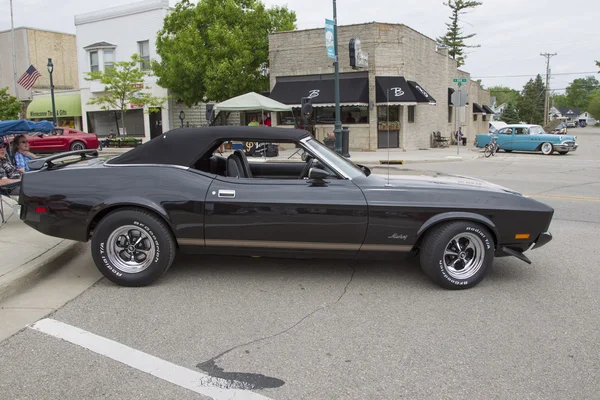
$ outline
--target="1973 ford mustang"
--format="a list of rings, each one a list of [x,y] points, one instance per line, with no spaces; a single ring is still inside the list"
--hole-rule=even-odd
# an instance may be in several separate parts
[[[91,240],[92,256],[99,270],[111,281],[123,286],[141,286],[151,284],[171,267],[177,251],[200,254],[211,254],[323,258],[397,257],[404,252],[411,252],[419,257],[423,271],[441,287],[451,289],[469,288],[479,283],[489,272],[495,256],[512,256],[530,263],[524,252],[544,245],[551,240],[549,229],[554,210],[546,205],[506,188],[468,177],[404,171],[390,178],[373,174],[369,168],[356,165],[329,149],[303,130],[265,127],[210,127],[174,129],[115,158],[102,159],[95,150],[75,151],[29,161],[32,171],[24,175],[19,201],[22,206],[20,218],[28,225],[47,235],[84,242]],[[288,143],[288,148],[301,147],[305,153],[304,161],[291,162],[285,157],[249,162],[244,152],[238,149],[226,158],[217,151],[224,142],[245,142]]]

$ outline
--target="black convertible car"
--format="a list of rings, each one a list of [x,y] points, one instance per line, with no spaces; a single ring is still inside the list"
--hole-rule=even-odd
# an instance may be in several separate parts
[[[356,165],[329,149],[304,130],[264,127],[227,127],[174,129],[115,158],[103,158],[94,150],[68,152],[28,162],[32,171],[24,175],[20,194],[21,218],[26,224],[47,235],[85,242],[91,239],[91,250],[97,267],[111,281],[123,286],[142,286],[152,283],[170,268],[177,250],[187,253],[318,258],[397,257],[407,251],[419,256],[423,271],[438,285],[451,289],[469,288],[480,282],[490,270],[494,257],[513,256],[530,263],[524,251],[542,246],[552,239],[548,231],[554,210],[546,205],[508,189],[474,178],[402,170],[392,177],[374,175],[368,167]],[[286,157],[249,159],[243,150],[235,150],[227,157],[218,151],[223,143],[274,143],[304,152],[302,159],[291,160]]]

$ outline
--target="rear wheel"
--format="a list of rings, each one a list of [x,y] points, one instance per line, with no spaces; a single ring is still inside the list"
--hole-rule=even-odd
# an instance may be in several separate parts
[[[454,221],[441,224],[426,233],[420,251],[420,257],[421,267],[425,273],[433,282],[446,289],[467,289],[476,285],[486,277],[490,270],[494,259],[494,240],[488,229],[480,224],[468,221]]]
[[[128,208],[115,211],[104,217],[96,227],[93,234],[91,246],[93,258],[97,267],[104,276],[116,284],[123,286],[144,286],[152,283],[164,274],[172,264],[176,252],[175,241],[167,225],[155,215],[144,210]]]
[[[84,143],[80,141],[76,141],[71,144],[70,149],[72,151],[77,151],[86,149],[86,147]]]
[[[541,145],[541,150],[544,155],[551,155],[553,151],[553,146],[551,143],[547,142],[546,142]]]
[[[492,155],[493,149],[492,145],[488,144],[489,145],[486,145],[484,150],[484,154],[486,158],[490,157]]]

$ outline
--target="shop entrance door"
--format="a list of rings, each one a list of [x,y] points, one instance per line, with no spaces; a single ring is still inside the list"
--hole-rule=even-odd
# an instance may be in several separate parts
[[[161,108],[157,108],[157,111],[149,113],[150,125],[150,133],[151,139],[152,139],[163,134],[162,125],[162,119]]]

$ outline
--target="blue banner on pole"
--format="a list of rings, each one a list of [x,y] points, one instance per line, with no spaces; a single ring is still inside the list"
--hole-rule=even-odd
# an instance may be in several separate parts
[[[334,21],[327,19],[325,21],[325,40],[327,55],[330,58],[335,59],[334,38]]]

